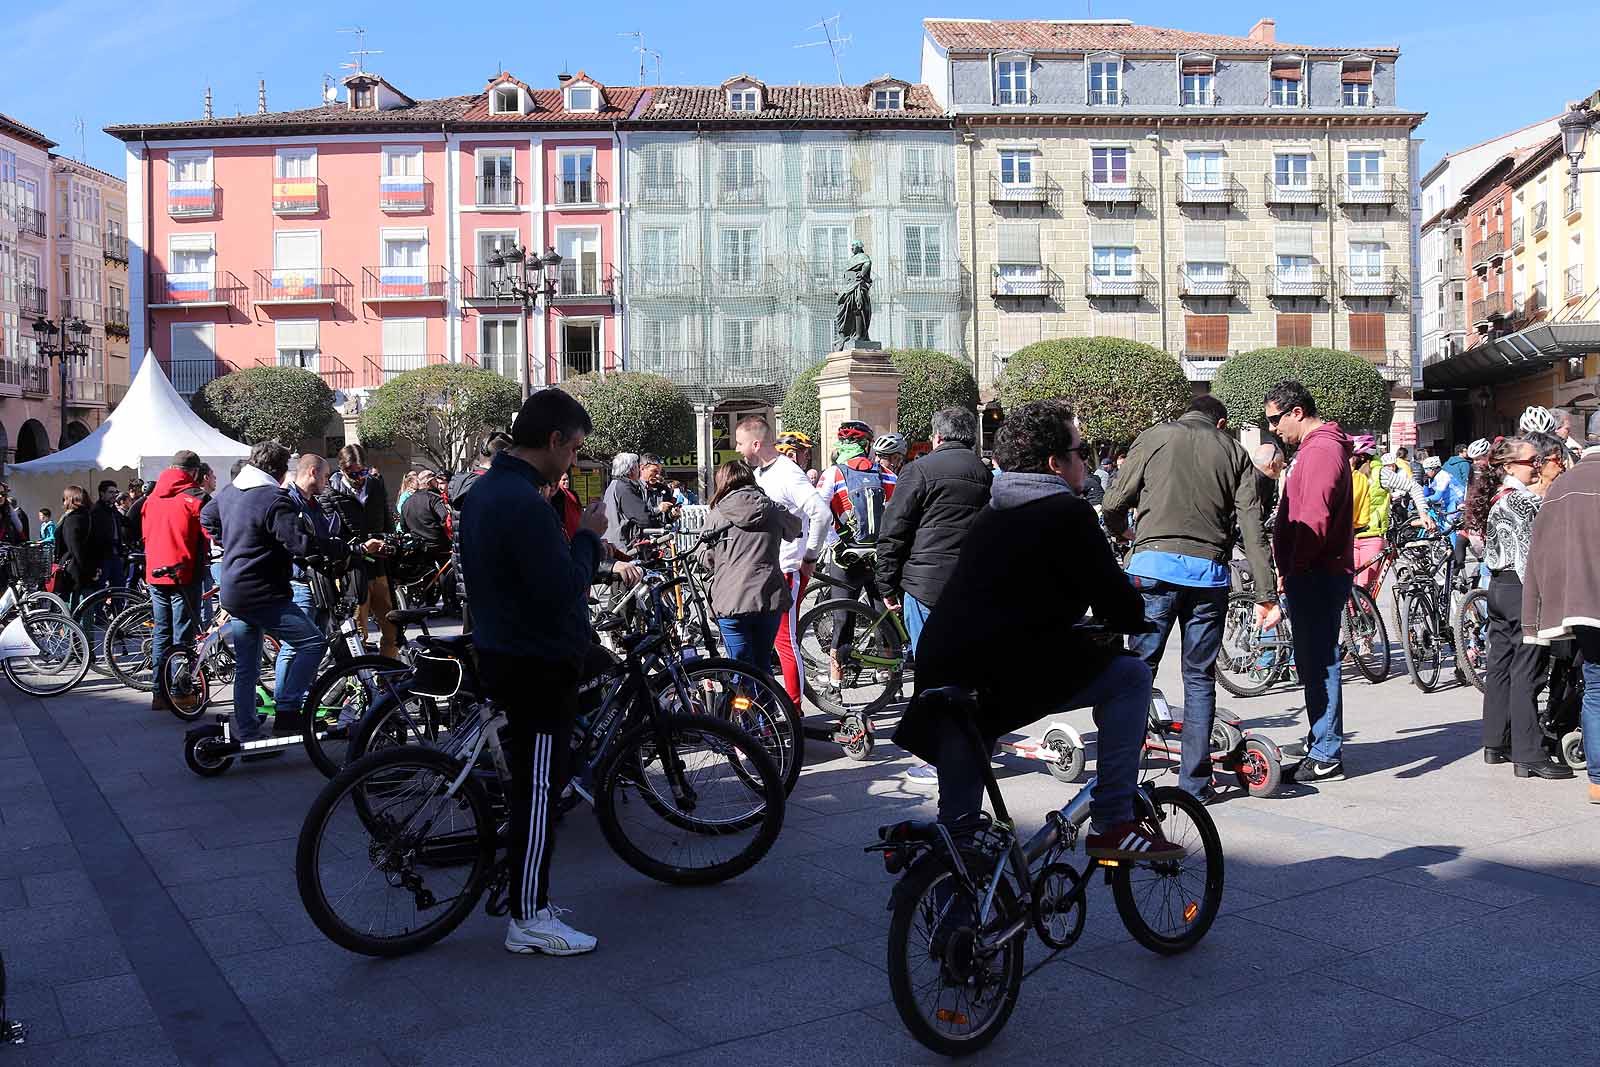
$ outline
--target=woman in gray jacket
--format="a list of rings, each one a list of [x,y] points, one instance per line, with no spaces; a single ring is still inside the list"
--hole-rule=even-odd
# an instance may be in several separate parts
[[[751,466],[736,458],[719,467],[715,476],[715,491],[702,540],[701,561],[712,571],[711,602],[729,656],[764,671],[768,670],[781,617],[790,608],[790,592],[780,567],[780,544],[802,536],[802,520],[768,497],[757,485]]]

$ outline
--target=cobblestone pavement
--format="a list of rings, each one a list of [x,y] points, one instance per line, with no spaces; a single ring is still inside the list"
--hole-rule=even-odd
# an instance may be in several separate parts
[[[0,1063],[365,1063],[926,1062],[933,1058],[906,1035],[890,1002],[884,962],[890,880],[861,848],[882,822],[933,814],[932,797],[903,785],[904,754],[885,743],[862,765],[815,741],[775,852],[745,876],[718,888],[676,889],[645,880],[612,855],[587,813],[566,821],[554,869],[557,900],[601,940],[598,953],[578,959],[512,957],[499,947],[504,922],[477,915],[444,942],[410,958],[374,962],[330,945],[304,916],[293,881],[293,839],[321,778],[300,753],[203,781],[181,759],[183,724],[93,675],[69,696],[39,702],[0,684],[0,944],[11,980],[10,1012],[30,1027],[26,1046],[0,1048]],[[1478,694],[1457,687],[1422,696],[1403,676],[1348,686],[1349,780],[1257,800],[1235,794],[1213,807],[1228,857],[1224,913],[1202,945],[1180,958],[1156,958],[1126,937],[1106,890],[1093,888],[1085,938],[1027,978],[1016,1015],[983,1059],[1108,1064],[1250,1064],[1592,1062],[1600,1045],[1600,960],[1589,949],[1600,922],[1600,809],[1587,804],[1583,782],[1521,780],[1480,760]],[[1030,828],[1073,791],[1028,762],[1006,759],[1002,782],[1012,811]],[[1255,700],[1220,700],[1281,743],[1298,735],[1299,692],[1285,689]],[[1177,704],[1181,690],[1171,655],[1160,679]],[[1087,711],[1066,717],[1092,735]],[[1047,955],[1031,941],[1029,966]]]

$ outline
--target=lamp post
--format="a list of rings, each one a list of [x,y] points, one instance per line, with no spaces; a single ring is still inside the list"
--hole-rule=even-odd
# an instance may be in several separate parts
[[[1579,182],[1579,175],[1586,173],[1600,173],[1600,167],[1582,168],[1580,164],[1585,154],[1586,142],[1591,130],[1600,120],[1600,114],[1592,110],[1583,102],[1570,104],[1568,112],[1562,115],[1557,123],[1562,137],[1563,151],[1569,163],[1569,189],[1577,189]]]
[[[513,299],[519,301],[523,310],[523,322],[527,323],[541,295],[545,298],[547,306],[556,293],[557,271],[563,259],[553,248],[548,248],[545,254],[530,257],[521,245],[498,251],[488,256],[486,265],[498,269],[493,281],[493,295],[499,299]],[[519,362],[519,381],[523,402],[530,395],[527,334],[525,325],[524,352]]]
[[[78,317],[63,314],[59,326],[42,316],[35,319],[32,326],[38,353],[58,363],[60,387],[60,424],[58,448],[67,448],[67,386],[69,361],[87,360],[89,355],[87,340],[92,329]]]

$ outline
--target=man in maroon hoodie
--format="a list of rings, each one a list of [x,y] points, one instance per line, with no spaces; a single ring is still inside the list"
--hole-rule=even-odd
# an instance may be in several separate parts
[[[1283,748],[1284,755],[1302,758],[1293,778],[1303,784],[1344,778],[1342,751],[1342,702],[1339,633],[1341,613],[1350,593],[1354,568],[1353,490],[1349,462],[1354,442],[1334,423],[1317,418],[1315,399],[1300,382],[1286,379],[1273,387],[1264,398],[1266,423],[1286,445],[1297,449],[1289,470],[1273,534],[1274,552],[1291,625],[1297,670],[1303,684],[1310,730],[1306,741]]]
[[[143,506],[141,520],[146,556],[146,575],[154,618],[152,660],[159,672],[169,650],[193,640],[198,619],[201,570],[208,558],[207,539],[199,521],[205,495],[199,481],[201,462],[197,454],[186,449],[174,455],[172,465],[161,474]],[[152,699],[152,710],[170,710],[158,684]],[[175,567],[175,572],[158,576],[157,571]]]

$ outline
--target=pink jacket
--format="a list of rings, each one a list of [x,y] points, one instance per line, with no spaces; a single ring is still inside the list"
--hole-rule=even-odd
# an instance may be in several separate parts
[[[1327,422],[1303,438],[1288,475],[1274,530],[1273,547],[1280,575],[1289,577],[1316,572],[1349,575],[1354,573],[1353,479],[1349,464],[1354,443],[1335,422]]]

